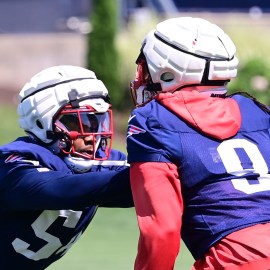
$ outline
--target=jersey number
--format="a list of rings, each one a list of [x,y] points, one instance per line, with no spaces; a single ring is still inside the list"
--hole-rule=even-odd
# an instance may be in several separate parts
[[[263,191],[270,190],[270,176],[268,173],[268,168],[266,163],[264,159],[257,146],[251,142],[244,139],[234,139],[230,140],[224,141],[218,146],[217,150],[225,167],[226,171],[230,174],[240,177],[250,172],[257,173],[261,176],[257,178],[257,182],[250,184],[247,179],[243,178],[239,178],[231,180],[233,185],[235,189],[239,190],[247,194],[250,194]],[[251,162],[250,168],[243,168],[240,158],[237,154],[236,149],[240,149],[244,150]]]
[[[64,217],[66,218],[63,226],[70,228],[74,228],[78,222],[80,218],[82,213],[81,211],[61,210],[59,215],[59,211],[52,211],[46,210],[33,222],[32,227],[36,236],[41,239],[47,242],[42,248],[35,252],[29,249],[30,244],[18,238],[15,239],[12,243],[14,249],[17,252],[32,260],[39,261],[37,260],[48,258],[57,251],[57,253],[63,252],[63,254],[70,248],[72,244],[78,240],[82,233],[80,233],[73,237],[69,243],[65,246],[62,246],[61,242],[60,242],[59,238],[48,233],[46,231],[56,220],[60,216]]]

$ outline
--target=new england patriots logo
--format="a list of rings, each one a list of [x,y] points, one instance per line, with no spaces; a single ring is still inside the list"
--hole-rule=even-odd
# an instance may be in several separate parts
[[[20,161],[30,163],[36,166],[40,165],[39,164],[39,161],[33,160],[27,160],[23,157],[17,154],[12,154],[8,156],[4,161],[6,163],[10,163]]]
[[[130,125],[128,126],[127,137],[131,136],[135,134],[143,133],[147,132],[145,130],[134,125]]]
[[[146,131],[144,129],[140,128],[135,125],[131,124],[128,125],[127,138],[133,135],[135,135],[141,133],[145,133]],[[135,117],[137,116],[135,115],[132,116],[131,115],[128,121],[129,122]]]
[[[11,154],[13,155],[7,156],[9,157],[5,159],[5,163],[7,163],[19,161],[23,160],[23,157],[20,156],[15,154]]]

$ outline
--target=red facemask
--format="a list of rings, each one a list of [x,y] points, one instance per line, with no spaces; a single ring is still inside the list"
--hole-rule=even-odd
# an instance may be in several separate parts
[[[154,85],[151,78],[150,74],[148,70],[147,63],[143,55],[141,54],[136,62],[137,66],[136,76],[134,81],[131,81],[130,86],[130,90],[132,99],[134,104],[137,105],[141,105],[147,102],[152,99],[153,96],[157,94],[157,91],[153,91],[152,86]]]
[[[61,134],[59,142],[59,148],[64,154],[68,154],[72,156],[86,158],[84,159],[99,160],[104,160],[108,159],[110,152],[112,143],[113,129],[112,112],[110,109],[104,113],[99,113],[90,106],[86,105],[82,107],[78,108],[74,108],[70,105],[66,105],[55,118],[54,122],[56,134]],[[79,152],[74,146],[74,141],[79,138],[83,139],[86,137],[91,137],[92,151],[88,153],[87,151]]]

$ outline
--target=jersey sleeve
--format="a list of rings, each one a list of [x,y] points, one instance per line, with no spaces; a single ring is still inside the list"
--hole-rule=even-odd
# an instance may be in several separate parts
[[[122,170],[124,167],[129,166],[127,162],[127,155],[122,152],[115,149],[111,149],[110,155],[108,159],[109,160],[103,160],[100,162],[100,166],[93,166],[91,171],[95,171],[112,170]]]
[[[180,147],[176,144],[177,140],[173,138],[177,137],[177,133],[170,130],[166,129],[159,123],[158,118],[154,114],[140,113],[139,110],[134,110],[130,117],[128,125],[127,136],[127,143],[128,161],[129,163],[138,162],[168,162],[172,163],[174,159],[175,154],[180,152]]]
[[[131,183],[138,222],[140,230],[140,234],[138,248],[138,252],[134,269],[173,269],[174,261],[179,251],[181,237],[180,233],[181,229],[183,209],[183,202],[177,168],[175,165],[170,163],[147,162],[145,163],[133,163],[131,166]]]
[[[45,209],[49,210],[70,209],[78,210],[91,205],[103,205],[107,207],[128,207],[133,206],[133,203],[129,179],[129,168],[127,167],[121,170],[113,170],[101,172],[91,172],[83,174],[69,174],[65,172],[49,170],[49,169],[29,162],[17,161],[17,165],[14,161],[13,165],[0,166],[0,181],[1,207],[12,210],[36,210]]]

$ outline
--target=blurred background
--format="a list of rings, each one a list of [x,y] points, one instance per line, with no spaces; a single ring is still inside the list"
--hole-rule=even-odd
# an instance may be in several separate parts
[[[233,92],[246,90],[259,100],[270,105],[270,60],[269,53],[270,1],[230,0],[225,1],[201,0],[51,0],[0,0],[0,139],[0,143],[4,144],[24,134],[18,127],[16,114],[17,94],[26,82],[35,74],[45,68],[56,65],[76,65],[92,69],[105,84],[109,90],[114,110],[115,122],[115,134],[114,147],[125,151],[125,133],[129,114],[133,107],[129,94],[129,83],[134,77],[136,69],[135,61],[138,55],[143,37],[160,21],[169,18],[180,16],[191,16],[204,18],[218,25],[228,33],[235,43],[237,48],[237,56],[240,61],[238,77],[229,84],[229,92]],[[131,270],[136,253],[138,233],[134,209],[100,209],[92,224],[76,245],[58,262],[48,268],[52,270],[93,269]],[[177,264],[176,269],[189,269],[194,261],[183,244]]]
[[[167,18],[178,16],[198,16],[209,20],[219,25],[231,36],[237,47],[237,55],[240,60],[238,78],[229,84],[230,91],[247,90],[265,103],[270,104],[269,85],[270,76],[269,63],[269,46],[270,2],[262,0],[252,1],[231,0],[223,1],[203,0],[110,0],[106,1],[88,0],[0,0],[0,104],[7,104],[16,105],[17,100],[16,95],[25,83],[36,73],[47,67],[66,64],[77,65],[93,69],[109,90],[115,112],[117,137],[119,137],[125,133],[128,115],[133,106],[129,94],[129,83],[134,77],[136,67],[135,62],[144,36],[157,22]],[[0,139],[0,143],[6,140]],[[9,136],[5,139],[9,140]]]

